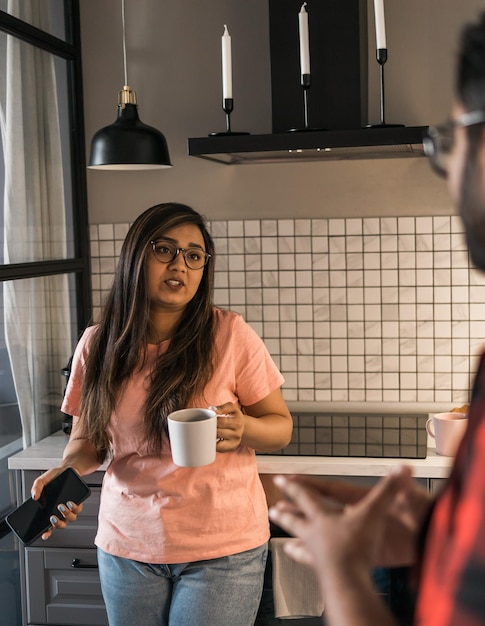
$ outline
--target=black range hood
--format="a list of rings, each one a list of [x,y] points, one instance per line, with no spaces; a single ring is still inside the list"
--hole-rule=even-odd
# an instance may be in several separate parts
[[[309,29],[311,68],[311,85],[308,91],[308,115],[306,129],[303,101],[303,93],[300,80],[299,41],[297,18],[303,0],[268,0],[271,73],[272,134],[225,134],[188,139],[188,154],[226,164],[299,162],[424,156],[422,141],[428,126],[377,125],[368,127],[368,75],[369,71],[368,44],[367,0],[336,0],[330,3],[319,0],[306,0],[309,17]],[[376,61],[370,71],[379,72]]]
[[[427,126],[410,127],[398,126],[376,127],[350,130],[318,131],[277,133],[262,135],[229,135],[213,137],[188,138],[188,151],[189,155],[229,165],[242,164],[299,162],[366,159],[401,157],[415,157],[424,156],[422,140],[427,130]]]

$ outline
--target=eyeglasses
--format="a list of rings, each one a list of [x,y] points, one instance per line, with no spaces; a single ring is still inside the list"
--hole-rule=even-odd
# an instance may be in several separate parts
[[[480,124],[485,123],[485,111],[478,110],[465,113],[439,126],[430,126],[425,137],[423,139],[424,152],[429,157],[431,165],[437,174],[446,178],[448,174],[449,159],[454,145],[454,129],[468,127]]]
[[[169,263],[175,260],[179,253],[182,253],[187,268],[195,270],[203,268],[206,264],[211,255],[199,248],[195,247],[186,249],[177,247],[173,244],[166,241],[150,241],[155,258],[162,263]]]

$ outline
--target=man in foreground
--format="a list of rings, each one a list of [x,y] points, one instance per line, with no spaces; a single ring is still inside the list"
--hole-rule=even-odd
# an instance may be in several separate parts
[[[315,479],[275,477],[275,482],[285,497],[270,511],[271,520],[298,538],[287,545],[288,553],[298,561],[311,565],[318,574],[325,607],[325,623],[330,626],[393,626],[397,621],[376,593],[371,578],[372,567],[415,565],[417,599],[414,624],[421,626],[476,626],[485,624],[485,354],[479,364],[471,397],[468,429],[458,451],[451,474],[441,494],[435,500],[413,480],[409,467],[400,467],[369,490],[347,484]],[[463,31],[457,66],[456,99],[449,122],[439,128],[431,128],[426,142],[427,152],[436,171],[447,178],[448,186],[464,224],[471,259],[479,270],[485,271],[485,12],[476,24],[468,25]]]

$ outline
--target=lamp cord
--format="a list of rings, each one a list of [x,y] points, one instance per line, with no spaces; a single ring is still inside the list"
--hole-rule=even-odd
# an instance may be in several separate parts
[[[125,0],[122,0],[122,21],[123,43],[123,47],[124,69],[124,85],[127,86],[128,84],[127,67],[126,44],[125,20]]]

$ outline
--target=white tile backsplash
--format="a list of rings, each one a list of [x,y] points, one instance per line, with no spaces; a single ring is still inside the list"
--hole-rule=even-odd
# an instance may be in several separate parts
[[[214,303],[240,312],[264,340],[285,377],[284,394],[287,401],[346,402],[384,402],[463,403],[467,401],[478,352],[482,349],[485,318],[485,277],[470,266],[462,224],[457,216],[421,216],[376,218],[214,221],[209,225],[217,249]],[[112,280],[116,260],[129,224],[95,224],[90,227],[95,318]]]

